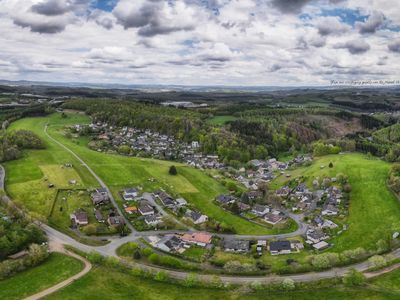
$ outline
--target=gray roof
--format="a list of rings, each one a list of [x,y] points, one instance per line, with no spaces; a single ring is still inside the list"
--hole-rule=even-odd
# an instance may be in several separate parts
[[[236,251],[248,251],[250,247],[250,242],[245,240],[237,240],[231,239],[227,239],[223,241],[223,248],[226,249],[233,249]]]
[[[278,251],[291,250],[291,245],[290,241],[276,241],[274,242],[270,242],[269,249],[270,247],[270,251]]]

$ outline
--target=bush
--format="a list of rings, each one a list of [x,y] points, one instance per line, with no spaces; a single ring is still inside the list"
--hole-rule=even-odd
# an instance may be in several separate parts
[[[95,251],[91,251],[86,257],[91,263],[96,264],[100,264],[104,261],[104,257],[102,255]]]
[[[151,263],[154,264],[159,264],[160,262],[160,256],[158,254],[154,253],[152,253],[148,258]]]
[[[349,286],[359,286],[364,284],[366,280],[365,276],[361,273],[355,270],[356,269],[352,269],[347,273],[345,274],[342,280],[344,285]]]
[[[163,271],[159,271],[159,273],[158,271],[154,277],[155,280],[157,281],[161,281],[163,282],[168,280],[169,276],[167,272]]]
[[[193,273],[189,274],[186,278],[184,282],[184,285],[187,287],[192,287],[196,285],[198,281],[198,279],[197,274]]]
[[[377,268],[377,269],[385,267],[387,264],[387,260],[382,256],[378,255],[374,255],[368,259],[368,261],[373,268]]]
[[[176,168],[173,164],[172,166],[170,166],[169,170],[169,174],[172,175],[177,175],[178,173]]]
[[[286,291],[294,290],[295,288],[295,283],[292,279],[288,278],[286,278],[282,281],[281,285],[282,289]]]

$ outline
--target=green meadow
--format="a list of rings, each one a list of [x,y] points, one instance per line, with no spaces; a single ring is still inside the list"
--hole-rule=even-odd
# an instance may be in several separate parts
[[[60,166],[67,162],[72,163],[76,174],[60,174],[59,177],[64,179],[56,182],[60,188],[65,188],[69,185],[67,180],[78,179],[81,183],[79,187],[93,187],[97,186],[96,182],[86,169],[80,165],[72,155],[50,140],[43,132],[45,125],[49,125],[48,133],[78,154],[102,179],[110,188],[116,199],[122,202],[117,192],[124,188],[135,186],[142,186],[145,191],[151,191],[163,188],[178,196],[182,196],[211,218],[233,227],[238,234],[274,234],[276,230],[249,222],[224,210],[212,202],[218,194],[229,192],[224,186],[202,171],[177,163],[159,160],[130,157],[96,152],[86,147],[87,139],[70,139],[65,136],[64,126],[70,124],[81,124],[89,122],[89,118],[81,114],[68,114],[68,118],[61,118],[60,114],[55,114],[43,118],[28,118],[17,121],[10,126],[9,130],[24,129],[30,129],[42,137],[46,142],[47,149],[36,151],[28,151],[23,159],[5,164],[7,172],[7,190],[13,198],[33,212],[45,217],[49,215],[55,196],[55,189],[49,189],[46,184],[54,175],[50,171],[66,172]],[[174,176],[169,175],[168,170],[172,164],[177,165],[178,175]],[[29,171],[24,174],[23,170],[27,168],[25,164],[29,164]]]
[[[65,280],[81,271],[83,268],[83,263],[74,258],[58,253],[52,253],[46,261],[40,265],[25,271],[21,272],[10,278],[0,281],[0,299],[14,300],[15,299],[22,299],[31,295],[37,293]]]
[[[393,272],[370,282],[368,286],[351,288],[345,287],[328,288],[318,289],[318,288],[288,292],[290,291],[285,291],[280,292],[262,291],[252,292],[247,288],[234,288],[227,290],[208,288],[178,286],[167,282],[160,282],[150,279],[146,279],[138,277],[101,266],[91,271],[91,272],[64,289],[46,298],[46,299],[53,300],[83,299],[87,300],[104,299],[160,299],[164,300],[175,299],[197,299],[201,300],[208,299],[230,299],[234,300],[239,299],[254,300],[258,299],[285,300],[299,299],[302,300],[351,300],[355,299],[378,300],[390,300],[398,299],[400,291],[399,286],[393,285],[386,286],[388,282],[397,282],[400,275],[399,271]]]

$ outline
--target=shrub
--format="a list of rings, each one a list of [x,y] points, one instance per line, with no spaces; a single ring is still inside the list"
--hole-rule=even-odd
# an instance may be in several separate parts
[[[171,166],[170,166],[169,170],[169,174],[172,175],[177,175],[178,174],[177,171],[176,167],[173,165]]]
[[[198,281],[198,279],[197,274],[193,273],[189,274],[186,278],[184,282],[184,285],[187,287],[192,287],[196,285]]]
[[[282,289],[286,291],[294,290],[295,288],[295,282],[290,278],[286,278],[282,281],[281,285]]]
[[[356,269],[351,269],[350,271],[345,274],[342,280],[344,285],[349,286],[357,286],[362,285],[364,284],[366,280],[365,276],[361,273],[355,270]]]
[[[99,264],[103,262],[104,261],[104,257],[102,255],[95,251],[91,251],[86,257],[91,263],[95,264]]]
[[[148,258],[151,263],[154,264],[159,264],[160,262],[160,256],[158,254],[154,253],[152,253]]]
[[[387,264],[387,260],[382,256],[378,255],[374,255],[368,259],[368,261],[374,269],[375,268],[382,268],[386,266]]]
[[[159,271],[159,273],[158,271],[154,277],[155,280],[158,281],[167,281],[169,277],[168,273],[164,271]]]

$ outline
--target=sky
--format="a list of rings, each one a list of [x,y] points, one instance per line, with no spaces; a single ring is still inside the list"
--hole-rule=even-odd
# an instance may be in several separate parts
[[[0,79],[63,82],[184,85],[277,86],[329,85],[333,81],[376,80],[400,80],[400,0],[178,0],[0,0]]]

